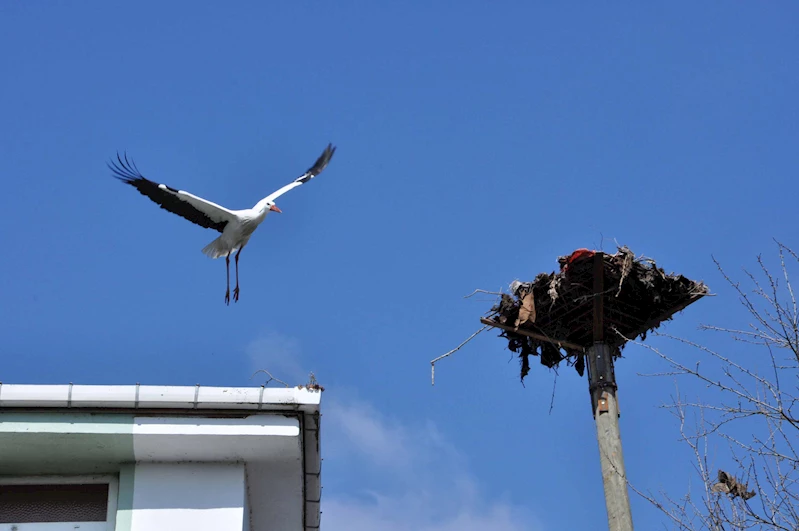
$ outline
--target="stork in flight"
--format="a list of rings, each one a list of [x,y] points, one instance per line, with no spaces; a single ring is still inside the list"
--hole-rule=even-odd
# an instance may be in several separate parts
[[[126,153],[122,158],[117,152],[117,161],[112,161],[108,165],[115,177],[132,186],[164,209],[203,227],[218,230],[222,235],[204,247],[201,252],[214,259],[224,256],[226,261],[227,281],[227,289],[224,302],[229,305],[230,301],[230,279],[229,271],[230,255],[235,252],[236,285],[232,295],[235,302],[239,301],[238,263],[240,253],[256,229],[270,211],[281,213],[280,209],[275,205],[275,200],[290,190],[304,184],[323,171],[331,160],[336,148],[329,144],[322,154],[310,168],[295,180],[262,199],[253,208],[241,210],[231,210],[184,191],[150,181],[141,174],[133,161],[128,159]]]

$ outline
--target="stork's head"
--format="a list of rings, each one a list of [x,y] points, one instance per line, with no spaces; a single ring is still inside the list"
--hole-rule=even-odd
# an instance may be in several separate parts
[[[278,213],[282,213],[282,212],[275,204],[270,202],[269,204],[268,202],[268,209],[269,211],[273,211]]]

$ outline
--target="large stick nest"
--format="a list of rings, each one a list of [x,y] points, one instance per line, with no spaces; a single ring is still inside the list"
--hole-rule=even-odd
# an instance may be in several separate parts
[[[594,290],[595,252],[581,248],[570,255],[559,258],[560,272],[541,273],[531,282],[514,281],[511,285],[511,295],[503,294],[499,303],[491,309],[489,320],[512,329],[503,331],[500,335],[508,340],[508,348],[519,355],[521,362],[521,379],[529,373],[529,356],[539,356],[541,364],[550,368],[557,367],[562,362],[572,365],[582,377],[585,367],[584,352],[594,341]],[[601,331],[604,342],[613,345],[617,357],[625,342],[640,337],[645,340],[647,332],[660,326],[663,321],[671,319],[674,314],[708,293],[707,285],[693,281],[681,275],[667,274],[652,259],[638,258],[626,247],[620,247],[617,253],[601,255],[604,263],[603,291],[595,296],[602,297]],[[540,337],[530,337],[517,332],[526,331]]]

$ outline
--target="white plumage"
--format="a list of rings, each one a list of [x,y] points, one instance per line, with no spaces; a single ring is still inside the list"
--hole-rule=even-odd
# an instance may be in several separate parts
[[[259,201],[253,208],[241,210],[231,210],[184,191],[178,190],[163,184],[158,184],[145,178],[139,171],[134,162],[117,154],[117,161],[108,164],[115,177],[132,186],[163,208],[205,228],[211,228],[221,232],[220,236],[203,248],[202,252],[212,258],[226,257],[227,289],[225,297],[226,305],[230,300],[229,263],[231,254],[235,252],[236,286],[233,294],[234,302],[239,300],[238,267],[239,255],[256,229],[263,221],[270,211],[282,212],[275,204],[275,200],[290,190],[304,184],[323,171],[331,160],[336,148],[329,144],[313,166],[295,180]]]

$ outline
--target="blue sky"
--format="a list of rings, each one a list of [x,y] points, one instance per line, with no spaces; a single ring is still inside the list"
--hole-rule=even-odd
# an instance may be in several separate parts
[[[771,237],[794,244],[798,125],[797,6],[787,3],[713,4],[677,3],[656,7],[629,2],[556,6],[529,2],[265,3],[49,1],[0,3],[0,102],[0,172],[4,184],[0,324],[3,339],[0,381],[19,383],[250,385],[254,368],[300,383],[311,370],[325,387],[324,517],[328,529],[600,529],[604,524],[604,502],[586,382],[567,369],[558,377],[554,411],[548,413],[554,374],[536,365],[523,388],[503,341],[486,332],[438,366],[436,387],[430,387],[429,362],[473,333],[492,301],[462,298],[476,288],[494,290],[556,268],[556,257],[579,247],[614,249],[614,239],[686,276],[705,280],[718,295],[698,303],[665,328],[670,333],[711,341],[695,329],[699,323],[735,323],[743,318],[711,261],[711,253],[734,272],[774,249]],[[309,167],[329,141],[339,147],[325,174],[280,199],[283,214],[269,216],[241,256],[241,302],[224,306],[224,264],[199,253],[216,235],[165,212],[110,177],[104,163],[118,150],[127,150],[145,175],[232,208],[247,208]],[[674,391],[673,381],[638,376],[665,368],[650,352],[631,346],[619,367],[622,433],[629,479],[640,488],[683,493],[692,469],[672,418],[659,407]],[[662,519],[644,502],[633,496],[633,515],[640,529],[655,529]],[[698,355],[672,346],[675,357]]]

